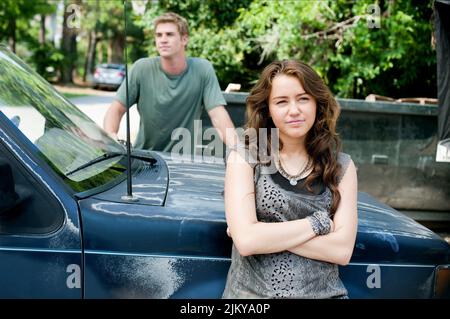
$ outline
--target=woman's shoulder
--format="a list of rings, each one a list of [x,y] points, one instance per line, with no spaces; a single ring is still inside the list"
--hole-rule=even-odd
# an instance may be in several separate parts
[[[340,165],[340,170],[338,178],[339,182],[340,182],[346,171],[351,162],[353,162],[351,157],[349,154],[341,152],[339,152],[337,158],[337,160]]]
[[[339,152],[337,158],[339,164],[344,165],[348,165],[352,160],[351,156],[348,154],[343,152]]]

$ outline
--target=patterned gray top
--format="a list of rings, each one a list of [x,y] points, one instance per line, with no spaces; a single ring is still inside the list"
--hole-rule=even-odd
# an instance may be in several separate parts
[[[277,253],[254,255],[245,257],[241,256],[233,243],[232,252],[232,260],[228,275],[225,289],[222,298],[346,298],[347,291],[339,277],[338,265],[306,258],[287,251]],[[280,187],[274,182],[270,173],[266,172],[264,166],[256,165],[255,170],[256,211],[258,220],[265,222],[280,222],[304,218],[318,210],[329,211],[331,207],[332,195],[328,187],[318,195],[292,192]],[[351,159],[349,155],[340,152],[338,160],[342,168],[339,181],[342,177]]]

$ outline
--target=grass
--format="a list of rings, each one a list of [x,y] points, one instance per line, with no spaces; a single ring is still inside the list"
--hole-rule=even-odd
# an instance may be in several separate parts
[[[69,99],[74,98],[86,96],[88,96],[87,94],[73,93],[67,93],[61,92],[61,94],[65,96],[65,97]]]

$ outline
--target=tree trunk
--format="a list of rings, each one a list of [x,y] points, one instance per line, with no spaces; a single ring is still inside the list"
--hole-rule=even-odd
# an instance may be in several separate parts
[[[86,82],[87,75],[93,73],[94,66],[96,55],[96,49],[98,41],[99,40],[97,35],[98,31],[99,17],[99,0],[96,0],[95,9],[95,17],[96,21],[94,29],[89,32],[88,41],[88,47],[84,68],[83,82]]]
[[[107,42],[108,40],[107,55],[107,63],[112,63],[113,45],[113,39],[108,39]]]
[[[98,40],[97,41],[96,32],[92,30],[89,34],[88,43],[88,48],[86,57],[85,61],[84,70],[83,81],[86,82],[86,79],[88,74],[92,74],[94,67],[95,60],[96,54],[96,48]]]
[[[79,18],[73,15],[76,13],[66,9],[72,4],[66,0],[65,3],[63,21],[63,29],[62,36],[61,49],[65,57],[65,60],[62,66],[61,73],[61,83],[73,83],[73,71],[75,66],[75,62],[77,58],[76,40],[78,29],[75,24],[72,23],[74,18]],[[76,4],[80,4],[80,0],[76,0]]]
[[[43,14],[41,14],[40,17],[40,29],[39,38],[39,42],[41,45],[45,44],[46,38],[46,28],[45,24],[46,20],[46,16]]]
[[[108,39],[108,49],[107,53],[108,59],[107,63],[123,63],[124,59],[124,36],[121,34],[117,34],[115,37]]]
[[[99,64],[103,63],[103,53],[104,55],[103,46],[104,45],[103,42],[105,41],[100,41],[99,43],[98,50],[97,59],[98,57],[98,62]]]
[[[10,49],[11,47],[12,52],[16,53],[16,22],[15,18],[10,18],[9,21],[9,37],[8,42]]]

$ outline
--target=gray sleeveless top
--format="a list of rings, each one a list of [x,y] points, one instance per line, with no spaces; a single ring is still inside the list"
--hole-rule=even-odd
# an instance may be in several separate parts
[[[256,255],[242,257],[233,243],[232,249],[231,264],[222,298],[347,298],[347,291],[339,277],[338,265],[306,258],[287,251],[276,253]],[[331,206],[332,194],[328,187],[318,195],[298,193],[286,190],[280,187],[273,181],[270,173],[263,166],[258,164],[255,168],[255,187],[257,220],[264,222],[281,222],[304,218],[318,210],[329,211]],[[340,181],[351,159],[348,154],[339,153],[338,160],[341,166]]]

